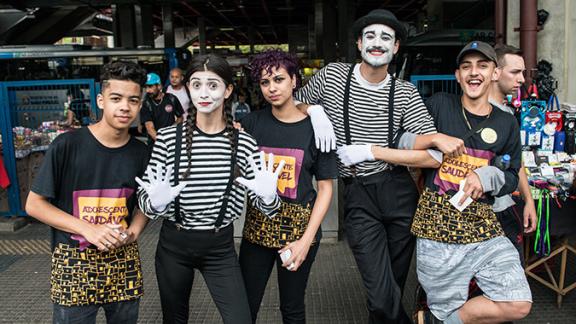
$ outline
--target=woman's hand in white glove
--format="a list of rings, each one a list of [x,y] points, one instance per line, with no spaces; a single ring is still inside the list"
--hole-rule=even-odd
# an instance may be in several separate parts
[[[162,167],[157,164],[155,175],[150,166],[146,171],[149,183],[145,182],[138,177],[135,178],[136,182],[145,190],[149,197],[152,208],[158,212],[164,211],[167,207],[179,194],[185,186],[185,183],[181,183],[173,187],[171,185],[170,180],[172,177],[172,166],[168,167],[163,177],[162,174]]]
[[[277,194],[277,184],[279,175],[285,165],[285,161],[281,160],[274,172],[274,156],[271,152],[268,157],[268,164],[265,160],[265,153],[260,150],[260,167],[258,167],[252,157],[248,157],[248,161],[254,173],[254,179],[250,180],[243,177],[236,178],[236,181],[252,192],[257,196],[261,198],[264,203],[269,204],[273,202]]]

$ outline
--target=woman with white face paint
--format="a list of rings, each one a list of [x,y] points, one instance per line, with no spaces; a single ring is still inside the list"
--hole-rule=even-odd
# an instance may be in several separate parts
[[[145,177],[137,181],[142,185],[138,192],[139,204],[149,218],[164,218],[156,254],[156,271],[160,293],[164,323],[187,323],[191,289],[196,268],[202,274],[225,323],[251,323],[250,313],[233,239],[233,221],[241,215],[245,197],[245,188],[249,189],[248,195],[254,207],[271,218],[277,213],[280,203],[276,190],[279,170],[283,169],[283,161],[279,164],[276,173],[271,163],[266,164],[263,151],[258,154],[256,140],[245,132],[235,130],[232,125],[231,107],[225,103],[233,91],[232,72],[226,60],[214,55],[194,57],[185,79],[192,99],[186,123],[163,129],[159,132]],[[267,160],[274,161],[272,154]]]

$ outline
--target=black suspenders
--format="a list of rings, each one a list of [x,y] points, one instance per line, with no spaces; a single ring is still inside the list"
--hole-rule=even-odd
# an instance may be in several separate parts
[[[349,103],[350,89],[351,79],[353,74],[354,68],[356,64],[352,64],[349,71],[347,75],[346,83],[344,92],[343,105],[343,109],[344,129],[345,135],[346,145],[352,145],[351,139],[349,117]],[[389,93],[388,108],[388,147],[391,147],[393,142],[394,128],[394,101],[395,79],[392,75],[390,79],[391,84]],[[350,166],[353,176],[356,176],[356,169],[354,166]],[[392,166],[390,163],[389,165],[391,168]]]
[[[215,222],[215,232],[219,231],[224,219],[227,209],[230,193],[234,178],[234,173],[237,157],[239,134],[238,130],[234,129],[233,153],[231,159],[231,168],[227,186],[225,190],[221,207],[219,211],[219,214]],[[174,180],[175,185],[179,185],[179,170],[180,162],[183,127],[182,123],[178,123],[176,128],[175,151],[175,157]],[[182,223],[179,196],[175,197],[175,212],[176,226],[181,229]]]

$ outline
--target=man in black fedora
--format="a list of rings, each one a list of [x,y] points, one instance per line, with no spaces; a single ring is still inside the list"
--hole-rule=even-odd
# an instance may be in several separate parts
[[[446,154],[457,156],[463,152],[464,146],[461,140],[436,133],[433,121],[415,87],[406,81],[395,79],[388,71],[388,67],[407,35],[406,29],[389,10],[377,9],[360,18],[351,26],[362,58],[361,64],[332,63],[323,68],[296,94],[296,98],[305,103],[323,105],[302,106],[311,117],[316,135],[328,134],[333,124],[336,140],[324,142],[321,146],[328,150],[338,145],[339,171],[345,185],[344,197],[345,227],[349,244],[353,252],[366,289],[370,323],[411,323],[402,306],[401,299],[414,247],[414,237],[409,233],[418,198],[418,193],[415,184],[405,166],[424,167],[438,167],[439,163],[425,151],[400,151],[392,148],[400,128],[415,135],[404,139],[410,142],[418,141],[419,146],[435,147]]]

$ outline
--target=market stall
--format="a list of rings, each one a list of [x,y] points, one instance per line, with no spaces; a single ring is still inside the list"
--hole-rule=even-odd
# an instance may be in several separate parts
[[[7,183],[0,187],[0,216],[25,216],[24,206],[30,186],[42,161],[43,156],[49,145],[59,134],[72,130],[88,122],[85,118],[69,118],[73,117],[88,116],[93,121],[97,118],[98,110],[95,102],[97,90],[97,84],[92,79],[81,79],[77,80],[52,80],[30,81],[0,82],[0,148],[2,164],[6,174]],[[81,115],[79,109],[88,110]],[[68,113],[73,110],[73,114]]]
[[[561,306],[563,297],[576,287],[576,283],[565,283],[568,268],[569,252],[576,254],[576,248],[570,240],[576,233],[576,140],[575,136],[576,122],[576,106],[567,104],[560,108],[556,95],[552,95],[548,101],[538,100],[536,92],[524,101],[514,103],[520,114],[521,138],[523,149],[523,160],[537,208],[538,218],[536,233],[525,240],[526,274],[557,293],[557,306]]]

